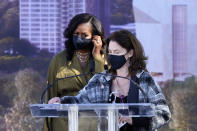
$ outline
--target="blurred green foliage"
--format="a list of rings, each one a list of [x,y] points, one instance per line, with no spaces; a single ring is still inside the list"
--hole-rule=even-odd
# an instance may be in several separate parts
[[[9,55],[14,56],[21,55],[29,57],[30,55],[30,57],[36,54],[36,52],[38,49],[29,42],[29,41],[17,38],[11,37],[5,37],[7,38],[2,38],[0,41],[0,56],[5,55]]]
[[[111,10],[111,14],[110,18],[111,20],[111,24],[115,25],[119,25],[126,24],[134,22],[134,15],[133,11],[132,2],[134,0],[111,0],[111,6],[110,4],[111,8],[110,6]]]
[[[17,37],[18,39],[19,35],[19,5],[18,7],[19,1],[17,0],[11,1],[5,0],[1,0],[0,5],[0,39],[7,37]]]
[[[19,70],[21,70],[27,68],[31,68],[39,72],[42,76],[46,77],[47,72],[50,60],[51,60],[51,57],[45,57],[47,58],[39,57],[32,57],[16,56],[1,56],[0,59],[0,71],[5,73],[9,73],[16,72]]]
[[[21,39],[19,39],[19,13],[18,6],[19,2],[18,0],[12,1],[5,0],[1,0],[0,5],[0,72],[9,73],[17,72],[19,70],[27,68],[31,68],[39,72],[40,72],[41,75],[46,76],[48,66],[51,58],[53,54],[50,54],[48,51],[44,50],[40,50],[33,46],[29,41]]]
[[[163,89],[163,91],[165,95],[170,106],[170,107],[172,114],[172,119],[170,123],[169,124],[169,129],[177,131],[183,131],[187,130],[192,131],[196,131],[197,129],[196,125],[197,121],[197,78],[195,77],[190,77],[183,81],[178,81],[172,80],[165,82]]]
[[[43,119],[33,118],[31,115],[29,108],[29,104],[32,104],[39,103],[39,99],[42,91],[42,88],[45,84],[45,80],[38,72],[33,70],[29,68],[30,69],[27,69],[21,70],[16,73],[12,74],[7,74],[5,77],[4,75],[0,77],[0,79],[3,84],[0,88],[3,89],[1,93],[7,95],[8,100],[0,99],[0,103],[4,105],[2,106],[1,104],[0,108],[4,113],[1,115],[4,116],[4,124],[7,131],[36,131],[41,130],[43,123]],[[3,106],[7,104],[10,106],[6,108],[7,107]],[[10,80],[11,84],[8,82]],[[2,128],[0,124],[0,129]]]
[[[19,39],[19,11],[18,7],[19,1],[17,0],[7,1],[9,0],[1,0],[0,5],[0,91],[0,130],[13,131],[36,131],[41,130],[43,120],[41,119],[33,118],[29,110],[29,104],[34,103],[39,103],[39,98],[41,94],[42,89],[45,85],[45,79],[47,72],[49,63],[53,55],[46,50],[40,50],[35,47],[27,40]]]
[[[16,88],[14,88],[14,81],[15,73],[8,74],[2,73],[0,73],[1,77],[0,78],[0,84],[1,82],[0,89],[1,90],[0,97],[0,106],[1,106],[0,108],[5,109],[9,107],[13,106],[13,101],[12,101],[16,95]],[[1,112],[1,113],[5,112],[5,110]]]

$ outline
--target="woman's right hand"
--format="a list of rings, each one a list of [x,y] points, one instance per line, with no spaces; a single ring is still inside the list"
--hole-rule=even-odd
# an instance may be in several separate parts
[[[48,104],[52,104],[61,103],[61,101],[59,97],[55,97],[51,99],[48,101]]]
[[[92,43],[93,41],[94,47],[92,51],[93,58],[94,57],[96,57],[100,55],[100,51],[102,47],[103,43],[102,42],[101,36],[95,35],[93,37]]]

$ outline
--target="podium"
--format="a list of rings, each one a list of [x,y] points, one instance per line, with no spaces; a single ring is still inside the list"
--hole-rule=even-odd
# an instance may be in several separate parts
[[[63,117],[68,117],[68,119],[69,131],[78,131],[78,117],[97,117],[98,119],[103,117],[107,119],[108,123],[108,131],[118,131],[119,127],[118,118],[119,116],[124,117],[133,117],[131,118],[138,117],[152,118],[155,114],[155,108],[154,104],[148,103],[125,103],[121,104],[113,103],[107,103],[105,104],[30,104],[30,108],[32,116],[35,117]]]

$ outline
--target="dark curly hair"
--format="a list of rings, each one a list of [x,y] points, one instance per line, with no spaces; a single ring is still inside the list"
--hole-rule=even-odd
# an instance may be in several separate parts
[[[132,49],[134,50],[133,55],[129,60],[130,65],[129,68],[129,74],[132,76],[134,76],[139,72],[143,70],[147,71],[146,66],[146,62],[145,62],[148,58],[145,56],[144,51],[142,46],[135,36],[130,32],[127,30],[122,30],[114,32],[109,36],[109,37],[106,42],[107,42],[106,49],[106,55],[108,60],[108,51],[109,43],[110,41],[114,41],[118,43],[121,47],[125,48],[127,51],[128,52]],[[110,72],[115,73],[115,70],[110,69]],[[108,62],[109,64],[109,61]]]
[[[90,23],[92,27],[92,35],[97,35],[101,36],[102,43],[103,43],[102,47],[101,54],[103,54],[103,50],[106,42],[105,41],[105,37],[104,30],[100,21],[94,16],[90,14],[86,13],[81,13],[83,14],[79,14],[73,17],[70,21],[67,28],[65,29],[64,34],[65,39],[66,37],[65,45],[67,56],[67,60],[70,61],[71,61],[75,50],[76,50],[74,46],[72,38],[73,38],[73,34],[76,29],[78,26],[79,25],[85,23]]]

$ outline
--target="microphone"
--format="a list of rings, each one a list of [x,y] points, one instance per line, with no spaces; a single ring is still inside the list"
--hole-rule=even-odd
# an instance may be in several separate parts
[[[91,73],[95,72],[95,61],[92,59],[91,58],[89,65],[89,72]]]
[[[95,71],[95,62],[93,58],[90,59],[89,68],[89,72],[88,73],[78,74],[80,75],[69,76],[61,78],[58,78],[56,79],[46,87],[44,89],[41,95],[40,100],[41,105],[43,102],[43,98],[47,90],[53,86],[57,81],[69,78],[72,78],[80,76],[85,76],[91,74],[93,74]]]
[[[108,67],[105,63],[104,68],[104,70],[108,70]]]
[[[144,91],[140,86],[140,85],[130,78],[125,77],[117,75],[108,74],[102,73],[95,73],[98,74],[105,75],[106,76],[117,77],[126,79],[133,83],[142,93],[144,97],[144,102],[147,103],[148,101],[148,97],[146,93]],[[105,68],[107,67],[108,69],[107,65],[104,65],[104,69]]]
[[[102,73],[98,73],[94,71],[95,69],[95,64],[94,60],[91,60],[90,62],[89,71],[88,73],[78,74],[80,75],[67,76],[62,78],[58,78],[56,79],[51,83],[47,86],[46,86],[42,92],[40,99],[40,103],[42,104],[43,102],[43,98],[47,90],[53,86],[57,81],[62,80],[69,78],[72,78],[80,76],[85,76],[91,74],[93,74],[93,72],[97,74],[99,74],[107,76],[116,77],[123,78],[129,80],[135,85],[136,85],[136,86],[142,93],[144,97],[144,102],[148,102],[148,98],[146,93],[144,91],[140,86],[140,85],[131,79],[126,77],[115,75]],[[107,70],[108,70],[108,66],[106,65],[104,65],[104,69]]]
[[[134,84],[142,93],[144,97],[144,102],[147,103],[148,102],[148,98],[146,93],[144,91],[140,86],[140,85],[131,79],[126,77],[115,75],[110,74],[100,73],[95,72],[95,74],[99,74],[107,76],[116,77],[123,78],[128,80]],[[61,101],[64,103],[73,103],[71,101],[75,102],[78,101],[73,98],[74,97],[69,96],[65,96],[61,98]],[[82,73],[81,75],[83,75]],[[109,95],[111,95],[110,93]]]
[[[47,90],[53,86],[54,84],[60,80],[63,80],[68,78],[72,78],[80,76],[85,76],[93,73],[91,72],[87,72],[89,73],[78,74],[80,75],[67,76],[62,78],[58,78],[56,79],[51,83],[47,86],[46,86],[42,92],[40,99],[40,103],[43,104],[43,98]]]
[[[132,82],[142,93],[144,97],[144,102],[148,102],[148,97],[146,93],[144,91],[140,86],[140,85],[131,79],[126,77],[115,75],[110,74],[112,75],[109,74],[99,73],[96,74],[108,75],[106,76],[116,77],[123,78],[129,80],[131,81],[129,82]],[[105,63],[104,68],[107,72],[108,68],[108,67]]]

